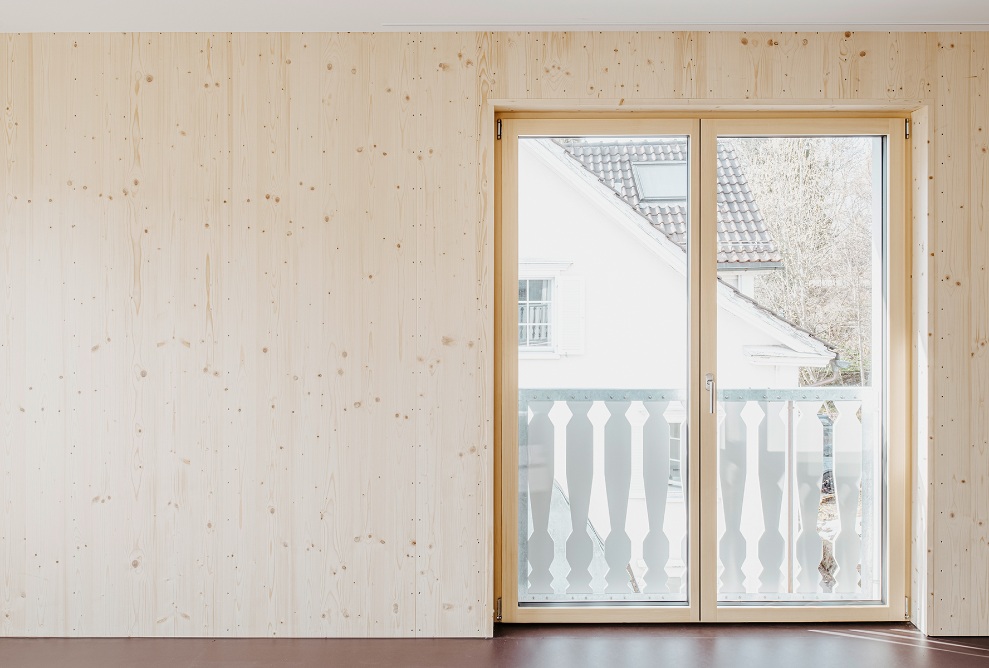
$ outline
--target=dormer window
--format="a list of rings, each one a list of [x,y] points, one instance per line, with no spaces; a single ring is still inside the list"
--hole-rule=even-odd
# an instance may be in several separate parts
[[[647,201],[686,201],[688,193],[688,172],[687,163],[683,161],[664,161],[658,162],[632,163],[633,174],[640,200]]]

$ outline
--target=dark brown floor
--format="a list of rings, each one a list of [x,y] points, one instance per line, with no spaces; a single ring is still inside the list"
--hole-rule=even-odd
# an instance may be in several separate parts
[[[0,668],[111,668],[122,665],[143,668],[253,668],[271,666],[411,666],[485,668],[499,666],[518,668],[625,668],[674,666],[678,668],[728,667],[733,668],[875,668],[886,667],[989,668],[989,638],[923,638],[909,625],[884,624],[826,625],[631,625],[627,626],[499,625],[492,640],[442,639],[402,640],[379,639],[281,640],[257,639],[231,640],[183,639],[0,639]]]

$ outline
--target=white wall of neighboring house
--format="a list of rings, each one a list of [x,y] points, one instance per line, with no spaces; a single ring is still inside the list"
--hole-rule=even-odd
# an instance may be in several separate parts
[[[642,236],[601,205],[601,195],[578,186],[550,162],[557,159],[530,140],[522,140],[519,153],[519,253],[521,278],[555,278],[557,303],[553,318],[557,345],[551,350],[536,352],[519,351],[519,387],[528,388],[672,389],[685,387],[687,370],[687,302],[685,274],[658,251],[660,242]],[[742,351],[745,346],[779,345],[781,340],[724,307],[718,310],[719,331],[718,372],[720,388],[760,388],[797,387],[799,374],[796,366],[753,364]]]

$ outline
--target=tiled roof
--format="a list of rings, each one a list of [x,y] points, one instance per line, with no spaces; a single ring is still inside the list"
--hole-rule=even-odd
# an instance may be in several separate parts
[[[567,138],[553,140],[571,156],[675,243],[685,248],[687,227],[686,202],[669,202],[642,200],[633,172],[633,164],[656,162],[681,162],[686,160],[686,141],[680,139],[617,140],[613,142],[591,141]],[[749,266],[780,262],[781,258],[743,173],[738,158],[730,143],[718,142],[718,204],[719,264],[745,264]]]

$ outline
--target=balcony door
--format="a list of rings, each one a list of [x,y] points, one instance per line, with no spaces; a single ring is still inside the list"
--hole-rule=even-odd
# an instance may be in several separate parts
[[[496,299],[498,414],[496,609],[503,621],[814,621],[903,619],[905,568],[904,455],[907,366],[903,173],[902,119],[565,119],[504,117],[497,155],[499,178]]]

